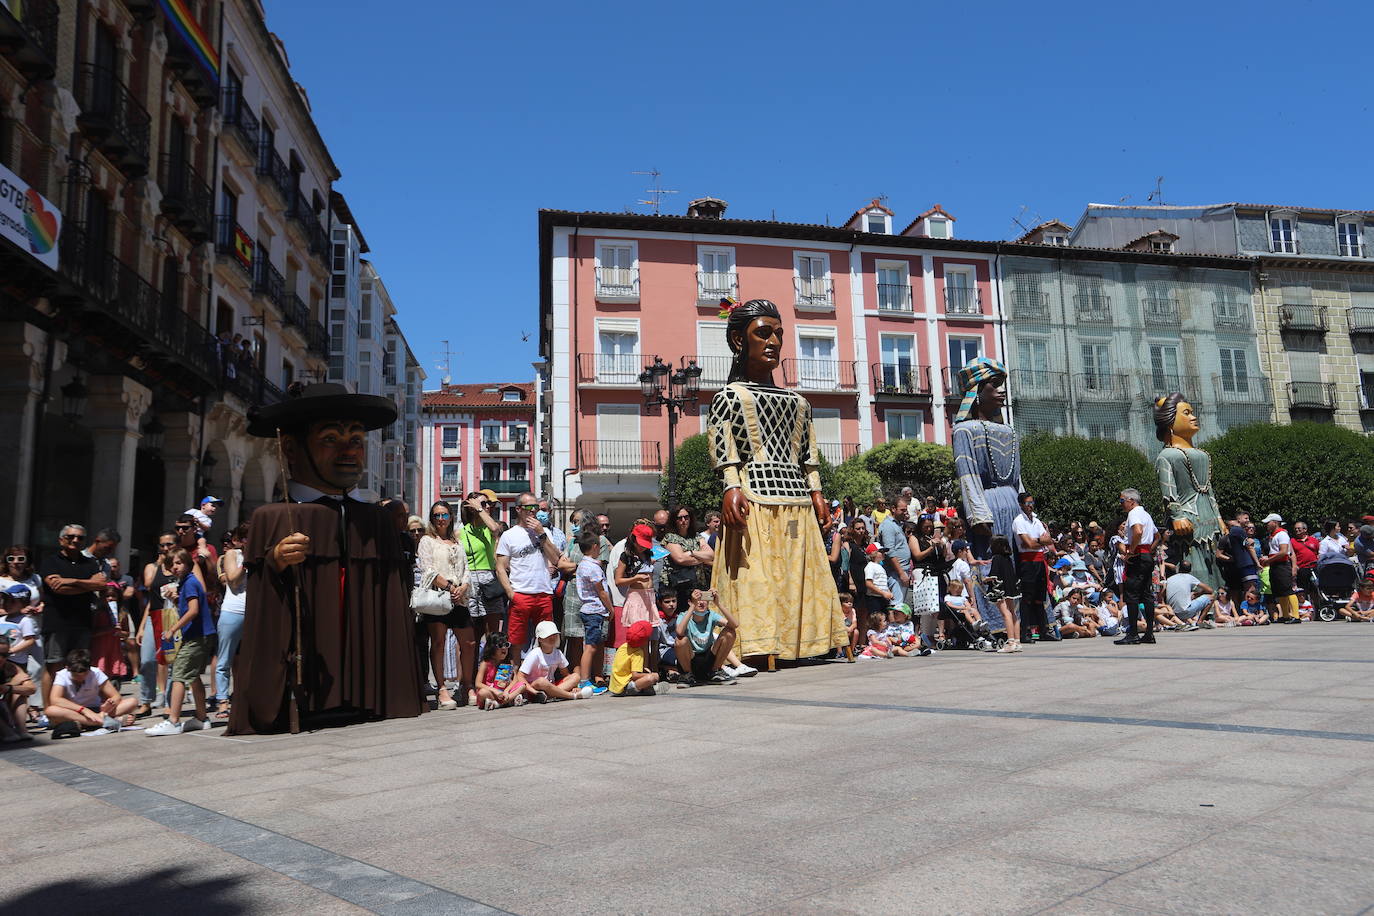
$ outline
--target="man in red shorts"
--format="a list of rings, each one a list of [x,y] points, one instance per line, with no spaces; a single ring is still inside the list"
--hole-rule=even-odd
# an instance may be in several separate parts
[[[577,565],[558,549],[548,536],[535,514],[539,507],[533,492],[518,496],[515,504],[516,520],[500,537],[496,549],[496,574],[510,601],[507,626],[513,666],[518,666],[538,622],[553,620],[552,596],[556,571],[573,573]]]

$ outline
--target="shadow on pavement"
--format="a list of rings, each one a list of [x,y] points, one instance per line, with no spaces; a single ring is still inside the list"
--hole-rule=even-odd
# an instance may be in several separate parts
[[[198,916],[235,916],[253,911],[253,904],[239,891],[240,879],[233,877],[196,878],[188,875],[188,869],[165,868],[113,881],[96,876],[75,878],[30,888],[19,895],[0,902],[0,911],[16,913],[70,912],[85,913],[114,912],[142,913],[161,912],[185,912],[192,907]]]

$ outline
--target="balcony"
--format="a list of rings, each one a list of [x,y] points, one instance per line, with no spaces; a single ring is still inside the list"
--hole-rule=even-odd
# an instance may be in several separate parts
[[[80,326],[80,336],[100,342],[98,346],[138,365],[148,380],[163,380],[193,397],[218,380],[215,338],[173,301],[161,293],[132,267],[104,251],[92,249],[79,224],[69,223],[63,227],[61,246],[61,270],[67,295],[58,294],[72,306],[73,318]]]
[[[826,311],[834,309],[833,281],[828,278],[808,278],[794,277],[795,307],[802,310],[817,310]]]
[[[1252,325],[1250,310],[1248,303],[1224,298],[1218,298],[1213,301],[1214,324],[1217,328],[1250,329]]]
[[[782,368],[786,385],[804,390],[827,391],[852,391],[857,389],[856,363],[848,361],[807,358],[782,360]]]
[[[313,253],[316,239],[323,237],[323,231],[319,217],[311,207],[310,203],[305,194],[296,187],[293,191],[293,198],[286,216],[298,224]]]
[[[330,354],[330,342],[328,332],[321,322],[311,319],[307,325],[306,332],[307,348],[321,358],[327,359]]]
[[[261,144],[260,123],[257,117],[251,110],[238,89],[234,87],[226,87],[223,91],[221,105],[224,126],[226,130],[221,133],[222,137],[232,137],[240,144],[243,155],[250,160],[254,160],[259,154]]]
[[[1141,299],[1144,322],[1148,325],[1165,326],[1178,326],[1181,321],[1181,313],[1179,301],[1173,297],[1145,297]]]
[[[1349,331],[1350,335],[1374,335],[1374,307],[1360,306],[1353,306],[1348,309],[1347,316]]]
[[[1030,290],[1012,289],[1010,298],[1011,316],[1017,319],[1042,320],[1048,320],[1049,316],[1048,294],[1037,290]]]
[[[76,85],[76,99],[81,110],[77,117],[78,127],[129,179],[142,178],[149,171],[149,140],[151,119],[147,111],[111,70],[91,64],[83,64],[78,67]]]
[[[597,267],[595,271],[596,290],[595,297],[598,302],[632,304],[639,302],[639,270],[635,268],[619,268]]]
[[[639,386],[638,378],[646,363],[646,358],[639,354],[579,353],[578,358],[578,382],[602,385]]]
[[[255,295],[260,295],[277,307],[281,311],[285,312],[285,285],[283,276],[269,261],[266,256],[255,258],[253,265],[252,284],[252,290]]]
[[[159,183],[162,191],[161,210],[193,244],[198,244],[210,237],[214,227],[213,195],[210,187],[195,168],[183,159],[164,154],[160,160]]]
[[[284,297],[283,312],[286,326],[296,328],[305,338],[310,320],[310,309],[298,294],[290,293]]]
[[[1271,398],[1268,381],[1265,377],[1245,374],[1230,373],[1213,376],[1216,401],[1218,408],[1228,407],[1266,406],[1271,403]]]
[[[234,394],[251,406],[261,407],[279,403],[285,399],[285,393],[277,386],[265,378],[257,366],[250,363],[238,362],[234,364],[232,377],[226,369],[221,373],[223,390]]]
[[[875,397],[931,397],[931,389],[929,367],[907,363],[873,363],[871,367]]]
[[[625,473],[660,472],[662,468],[660,453],[660,443],[656,440],[580,440],[578,444],[578,466],[581,471],[596,471]]]
[[[31,81],[51,79],[56,73],[59,12],[57,0],[26,0],[14,9],[7,3],[0,3],[0,53],[11,61],[13,65]]]
[[[972,287],[953,287],[947,286],[944,291],[945,309],[946,315],[969,316],[978,316],[982,314],[981,292],[977,289]]]
[[[1105,323],[1111,321],[1111,302],[1110,297],[1104,294],[1087,293],[1089,294],[1078,294],[1073,297],[1077,319],[1084,322],[1100,322]]]
[[[279,197],[283,206],[288,206],[293,199],[294,189],[293,175],[276,150],[260,142],[255,174],[266,179],[264,184],[272,189]]]
[[[831,466],[838,465],[859,454],[860,448],[859,443],[843,443],[817,442],[818,451]]]
[[[1327,310],[1325,306],[1284,304],[1279,307],[1279,319],[1281,329],[1295,332],[1316,333],[1325,333],[1327,329]]]
[[[886,283],[877,283],[877,307],[880,311],[901,312],[908,313],[913,312],[913,304],[912,291],[909,283],[890,284]]]
[[[217,216],[216,220],[215,235],[215,246],[217,253],[224,256],[235,264],[250,277],[253,275],[254,252],[254,244],[246,230],[229,216]]]
[[[193,44],[193,39],[185,38],[181,27],[174,27],[169,23],[166,30],[167,40],[166,64],[199,107],[205,109],[215,106],[219,96],[218,73],[212,68],[216,65],[207,60],[200,49]],[[204,40],[208,47],[214,47],[203,25],[192,18],[189,24],[191,30],[199,33],[198,38]],[[195,5],[187,5],[193,10]]]
[[[734,360],[734,356],[714,355],[707,356],[695,355],[681,357],[680,364],[683,368],[693,361],[703,371],[697,382],[701,390],[718,389],[724,386],[728,379],[729,373]]]
[[[1287,385],[1290,408],[1332,411],[1336,409],[1336,384],[1332,382],[1293,381]]]
[[[1088,372],[1073,375],[1072,381],[1078,403],[1121,404],[1131,402],[1133,398],[1130,382],[1130,376],[1124,373],[1096,372]]]
[[[1008,394],[1014,401],[1021,402],[1034,401],[1038,402],[1049,401],[1061,402],[1066,399],[1064,387],[1065,373],[1052,371],[1016,369],[1010,372],[1008,386]]]
[[[697,271],[698,303],[702,305],[717,305],[722,298],[738,298],[738,275],[735,271],[725,272],[717,272]]]
[[[1195,407],[1199,405],[1204,396],[1199,380],[1194,376],[1182,374],[1150,371],[1144,375],[1143,381],[1149,387],[1144,393],[1150,400],[1176,392],[1181,394]]]
[[[484,437],[481,442],[481,455],[497,455],[528,454],[530,450],[529,446],[530,442],[527,437],[519,437],[511,439],[494,439]]]
[[[481,479],[479,489],[488,489],[498,494],[523,494],[531,491],[531,482],[527,479],[507,480]]]
[[[1359,389],[1360,403],[1360,411],[1366,411],[1374,410],[1374,382],[1366,382],[1361,384]]]

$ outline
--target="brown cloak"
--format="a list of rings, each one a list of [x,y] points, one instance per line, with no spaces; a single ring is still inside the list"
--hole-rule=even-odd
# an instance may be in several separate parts
[[[290,656],[295,637],[293,611],[295,576],[300,577],[304,680],[301,727],[315,728],[373,719],[417,716],[426,709],[420,695],[420,672],[413,642],[413,616],[401,576],[404,561],[389,513],[376,506],[349,500],[346,507],[346,576],[342,603],[340,599],[340,511],[314,503],[264,505],[254,512],[244,556],[247,571],[247,611],[233,671],[234,691],[228,734],[260,734],[287,731],[295,675]],[[310,536],[311,554],[305,563],[279,574],[265,561],[270,548],[295,530]]]

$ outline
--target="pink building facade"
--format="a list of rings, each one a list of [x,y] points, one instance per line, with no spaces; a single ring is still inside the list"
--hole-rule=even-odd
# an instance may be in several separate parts
[[[547,489],[566,504],[647,507],[655,502],[668,457],[668,419],[661,407],[645,411],[638,375],[657,356],[676,367],[693,361],[702,369],[699,406],[679,419],[676,442],[704,430],[706,407],[725,379],[731,359],[718,309],[721,296],[770,299],[780,307],[788,331],[784,358],[774,380],[810,400],[822,453],[834,464],[878,443],[903,437],[946,444],[954,398],[950,372],[980,353],[1003,358],[995,245],[953,240],[954,218],[937,206],[896,233],[892,213],[876,201],[856,212],[845,227],[722,219],[723,202],[695,200],[689,217],[543,211],[541,215],[541,354],[545,361],[541,428]]]
[[[536,412],[534,384],[526,383],[493,383],[485,384],[443,384],[439,390],[423,392],[418,452],[421,464],[421,505],[411,507],[412,513],[424,517],[429,506],[439,498],[455,503],[468,493],[487,488],[497,493],[502,519],[509,519],[509,507],[519,494],[535,490],[538,476],[533,431]]]

